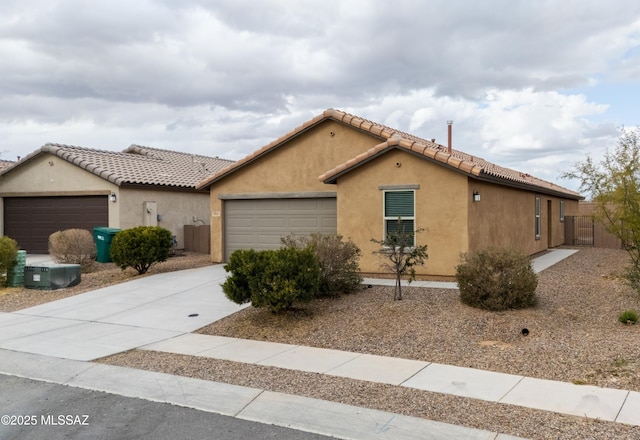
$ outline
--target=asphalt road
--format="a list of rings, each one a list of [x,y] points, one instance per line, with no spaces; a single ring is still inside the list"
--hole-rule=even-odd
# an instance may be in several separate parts
[[[128,440],[151,439],[157,440],[194,439],[238,440],[242,439],[315,440],[327,439],[328,437],[275,426],[257,423],[183,407],[66,386],[0,374],[0,440],[62,440],[75,439]]]

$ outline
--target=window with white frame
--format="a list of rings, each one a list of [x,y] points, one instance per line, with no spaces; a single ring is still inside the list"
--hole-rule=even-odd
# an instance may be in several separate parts
[[[564,200],[560,200],[559,202],[560,216],[560,222],[564,222],[565,216],[565,205]]]
[[[541,238],[541,200],[540,196],[536,196],[535,199],[535,239],[538,240]]]
[[[415,190],[390,190],[384,192],[384,205],[383,209],[384,215],[384,233],[386,238],[389,233],[397,232],[401,226],[405,232],[415,233]],[[413,242],[415,246],[415,234]],[[397,221],[400,217],[400,223]]]

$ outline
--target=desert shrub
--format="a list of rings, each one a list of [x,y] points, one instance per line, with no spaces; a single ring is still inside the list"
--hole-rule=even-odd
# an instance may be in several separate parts
[[[319,279],[319,266],[315,255],[312,249],[283,248],[278,250],[257,251],[253,250],[239,250],[232,253],[228,264],[224,265],[225,270],[231,274],[222,285],[223,290],[229,299],[239,304],[250,302],[255,307],[267,307],[276,313],[289,309],[297,302],[309,302],[318,291]]]
[[[49,236],[48,245],[49,253],[57,263],[76,264],[80,264],[82,272],[90,272],[95,265],[96,249],[96,245],[93,239],[91,232],[83,229],[67,229],[69,230],[59,231],[54,233]]]
[[[315,233],[308,236],[300,236],[290,235],[280,239],[284,247],[300,249],[311,248],[315,254],[318,261],[320,271],[319,290],[319,295],[335,295],[350,292],[356,289],[362,281],[359,266],[360,250],[351,240],[345,241],[341,235],[326,235]]]
[[[517,251],[506,249],[488,249],[472,254],[464,255],[461,263],[456,268],[456,278],[459,287],[461,300],[466,304],[475,307],[495,311],[530,307],[536,304],[535,291],[538,283],[536,275],[533,270],[529,257]]]
[[[156,226],[140,226],[117,232],[113,237],[110,248],[110,255],[113,262],[123,270],[128,267],[132,267],[140,274],[144,274],[154,263],[166,261],[172,246],[173,236],[171,232],[164,228]]]
[[[8,275],[16,263],[16,259],[18,252],[18,246],[16,241],[6,236],[2,236],[0,239],[0,286],[5,287],[7,286],[8,279]]]
[[[624,324],[633,324],[637,323],[638,319],[638,313],[634,310],[627,310],[622,312],[621,312],[618,317],[619,322],[623,323]]]

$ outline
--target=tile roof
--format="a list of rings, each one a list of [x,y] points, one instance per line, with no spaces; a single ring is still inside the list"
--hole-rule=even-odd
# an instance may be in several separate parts
[[[0,171],[1,171],[15,164],[15,162],[14,161],[4,160],[0,160]]]
[[[437,162],[479,179],[492,181],[499,184],[575,199],[581,199],[580,194],[555,184],[518,171],[496,165],[485,160],[454,149],[449,152],[447,147],[389,127],[334,109],[328,109],[321,114],[251,154],[214,174],[198,184],[198,189],[208,186],[245,165],[259,158],[288,141],[324,121],[329,119],[334,120],[367,132],[379,138],[382,142],[369,150],[332,169],[320,176],[320,180],[326,183],[334,183],[339,176],[391,149],[401,149]]]
[[[194,188],[198,182],[234,162],[224,159],[134,145],[120,152],[94,149],[68,145],[48,143],[42,147],[8,168],[0,171],[0,175],[5,174],[23,163],[43,154],[48,153],[59,157],[64,160],[119,186],[126,185],[148,185],[181,188]]]

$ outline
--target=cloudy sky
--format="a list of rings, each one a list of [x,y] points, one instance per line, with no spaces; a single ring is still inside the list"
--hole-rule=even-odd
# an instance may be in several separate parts
[[[446,120],[453,120],[453,147],[486,159],[576,189],[578,184],[558,177],[589,152],[596,157],[616,143],[620,128],[640,125],[640,2],[621,0],[458,0],[370,0],[179,0],[1,0],[0,13],[0,159],[11,160],[28,154],[49,141],[109,150],[122,150],[132,144],[238,159],[278,137],[329,108],[336,108],[446,145]]]

